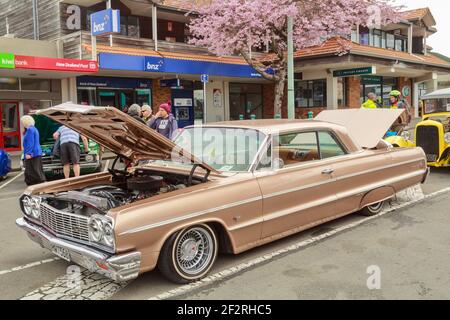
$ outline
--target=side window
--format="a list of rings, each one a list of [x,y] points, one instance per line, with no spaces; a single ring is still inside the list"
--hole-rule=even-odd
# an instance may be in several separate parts
[[[300,133],[296,133],[281,135],[273,140],[273,158],[275,163],[279,163],[278,167],[287,166],[304,162],[312,161],[320,159],[317,136],[317,132],[304,132]]]
[[[328,132],[319,132],[319,141],[321,157],[323,159],[325,159],[342,155],[346,155],[346,152],[335,138],[333,135]]]

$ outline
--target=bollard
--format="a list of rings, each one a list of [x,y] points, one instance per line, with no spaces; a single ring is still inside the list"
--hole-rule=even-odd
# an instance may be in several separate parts
[[[244,120],[244,115],[240,114],[239,116],[239,120]]]
[[[274,117],[274,119],[281,119],[281,114],[275,114]]]
[[[314,115],[312,111],[309,111],[308,114],[308,119],[313,119]]]
[[[251,114],[250,117],[251,120],[256,120],[256,115],[255,114]]]

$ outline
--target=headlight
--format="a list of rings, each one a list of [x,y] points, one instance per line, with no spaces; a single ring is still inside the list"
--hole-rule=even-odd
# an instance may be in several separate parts
[[[93,162],[95,158],[94,155],[88,154],[85,158],[86,162]]]
[[[29,196],[24,196],[21,201],[22,201],[22,205],[24,213],[28,216],[32,215],[31,214],[32,206],[32,198]]]
[[[409,131],[405,131],[401,133],[401,136],[404,140],[409,141],[411,137],[410,133]]]
[[[446,143],[450,143],[450,132],[448,132],[444,134],[444,140]]]
[[[38,220],[40,217],[40,209],[41,199],[40,197],[32,196],[24,196],[21,201],[22,201],[22,205],[25,215],[30,216],[33,218]]]
[[[113,222],[109,217],[105,216],[97,215],[92,215],[89,221],[89,236],[91,241],[98,244],[105,245],[109,247],[114,247],[114,235]]]

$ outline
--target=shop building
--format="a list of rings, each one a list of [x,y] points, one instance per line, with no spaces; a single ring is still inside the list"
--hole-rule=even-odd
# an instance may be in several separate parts
[[[20,117],[36,110],[50,107],[63,101],[67,101],[67,87],[65,87],[65,79],[84,74],[98,72],[98,65],[96,61],[88,61],[73,59],[66,59],[58,58],[57,48],[55,44],[50,42],[23,39],[7,38],[0,38],[0,75],[0,148],[12,152],[21,150],[21,145],[23,129],[20,123]]]
[[[51,43],[55,48],[54,58],[98,62],[98,72],[68,73],[58,73],[56,81],[60,81],[58,97],[51,97],[51,101],[75,101],[82,104],[111,105],[123,110],[132,103],[149,104],[155,107],[164,102],[172,101],[174,112],[182,126],[203,121],[215,121],[273,117],[274,84],[266,81],[240,57],[217,57],[208,53],[206,49],[187,44],[189,17],[185,14],[191,10],[192,1],[166,0],[161,2],[142,0],[111,0],[111,9],[120,10],[120,34],[91,37],[91,14],[106,9],[108,1],[95,0],[24,0],[0,6],[0,35],[5,35],[10,40],[20,38],[35,39],[36,42]],[[419,115],[419,96],[446,84],[450,72],[450,62],[431,53],[426,39],[436,32],[434,19],[428,8],[407,12],[404,20],[399,23],[372,29],[356,26],[348,39],[351,48],[344,55],[340,55],[342,39],[332,39],[320,46],[295,52],[295,113],[297,118],[305,118],[311,110],[315,114],[325,109],[359,108],[369,92],[375,92],[381,99],[382,105],[387,105],[389,92],[393,89],[400,89]],[[200,81],[203,74],[210,76],[206,86]],[[287,116],[286,98],[282,108],[283,116]],[[254,52],[264,59],[266,52]],[[30,16],[33,23],[23,24]],[[35,56],[50,56],[36,53]]]

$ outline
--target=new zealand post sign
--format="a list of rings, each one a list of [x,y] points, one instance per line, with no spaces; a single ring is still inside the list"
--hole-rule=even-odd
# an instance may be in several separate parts
[[[91,32],[92,36],[97,36],[110,34],[115,33],[120,33],[120,10],[107,9],[91,14]]]

